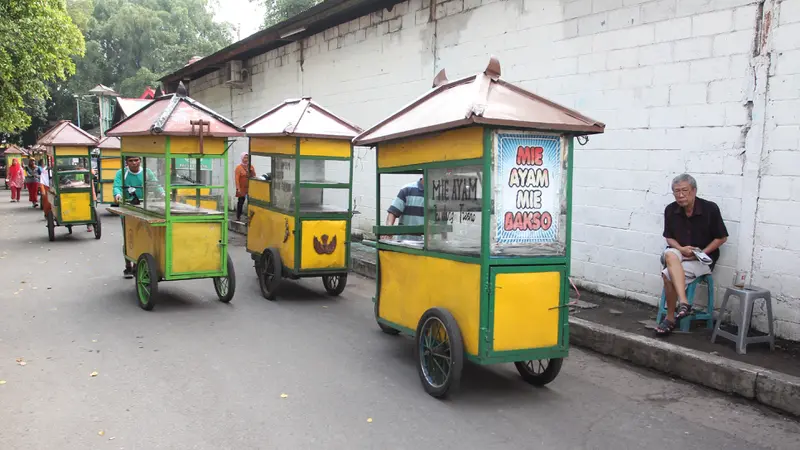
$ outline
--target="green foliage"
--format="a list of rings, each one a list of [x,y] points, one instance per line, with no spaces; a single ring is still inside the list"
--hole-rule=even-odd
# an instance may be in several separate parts
[[[84,40],[78,28],[67,13],[64,0],[5,0],[0,3],[0,105],[0,133],[13,133],[25,128],[31,123],[31,114],[41,114],[43,102],[49,95],[47,83],[63,80],[76,71],[72,56],[82,56],[84,52]]]
[[[266,9],[264,26],[268,27],[272,26],[301,13],[320,3],[323,0],[251,0],[251,2],[258,2],[264,5]]]
[[[51,98],[46,116],[34,121],[33,127],[44,127],[48,121],[60,119],[76,119],[76,95],[86,95],[97,83],[109,86],[124,96],[138,97],[147,86],[157,87],[159,77],[184,66],[192,56],[206,56],[232,43],[232,26],[214,22],[208,0],[67,0],[67,10],[72,19],[85,36],[85,54],[75,59],[76,73],[70,79],[50,84]],[[81,101],[81,125],[87,129],[99,125],[97,98],[87,97]],[[26,134],[26,142],[37,133],[33,131]]]

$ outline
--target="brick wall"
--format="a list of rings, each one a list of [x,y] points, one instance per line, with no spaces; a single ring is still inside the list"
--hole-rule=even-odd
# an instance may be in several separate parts
[[[233,91],[221,85],[218,73],[191,82],[192,96],[241,124],[286,98],[309,94],[326,107],[366,128],[429,90],[435,72],[445,67],[450,79],[482,71],[491,53],[500,58],[504,78],[608,124],[605,134],[576,149],[573,250],[573,279],[585,287],[654,304],[661,289],[658,255],[664,244],[661,234],[664,206],[671,201],[670,179],[685,170],[698,178],[700,196],[718,202],[731,235],[715,272],[719,285],[729,285],[736,267],[753,271],[753,281],[774,292],[779,335],[800,340],[800,67],[800,0],[411,0],[330,29],[245,62],[252,75],[252,87]],[[355,229],[370,230],[376,217],[374,159],[368,149],[356,149],[354,201],[360,213],[354,220]],[[387,207],[398,187],[409,179],[397,177],[382,183],[381,211]],[[243,140],[234,147],[236,153],[247,149]]]

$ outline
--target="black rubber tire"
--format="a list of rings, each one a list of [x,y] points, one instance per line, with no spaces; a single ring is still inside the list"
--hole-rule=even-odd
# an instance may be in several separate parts
[[[71,225],[67,225],[66,227],[68,232],[68,234],[72,234],[73,230],[72,231],[72,227]]]
[[[515,366],[523,379],[530,384],[539,387],[543,386],[553,381],[560,372],[563,362],[563,358],[556,358],[545,360],[535,360],[515,362]],[[542,361],[547,361],[547,367],[538,367],[543,369],[541,372],[537,373],[534,366],[540,366]]]
[[[46,213],[46,217],[48,233],[48,237],[51,242],[55,240],[55,220],[53,215],[52,210]]]
[[[233,263],[229,254],[227,257],[227,269],[228,273],[227,277],[217,277],[213,279],[214,287],[220,301],[224,303],[229,303],[232,299],[235,293],[236,285],[236,278]],[[227,279],[227,291],[221,293],[222,286],[220,283],[222,279]]]
[[[379,319],[378,312],[378,305],[377,300],[374,304],[374,313],[376,321],[378,325],[382,332],[389,335],[395,336],[401,333],[400,331],[382,323],[377,319]]]
[[[93,226],[94,235],[96,240],[97,240],[101,239],[102,235],[102,230],[101,219],[99,215],[97,210],[95,208],[94,214],[95,212],[95,217],[96,221],[94,225]]]
[[[141,308],[147,311],[151,311],[155,307],[158,295],[158,280],[159,280],[157,264],[153,256],[149,254],[145,253],[139,257],[135,266],[135,275],[137,299]],[[140,283],[141,271],[146,271],[149,276],[149,281],[146,285],[149,295],[144,299],[144,292],[140,292]]]
[[[273,248],[267,248],[262,254],[258,266],[258,276],[259,286],[263,297],[268,300],[275,300],[276,296],[281,280],[283,269],[282,262],[278,251]],[[269,280],[266,279],[266,271],[271,262],[272,263],[273,277]]]
[[[419,377],[426,392],[436,398],[444,398],[452,391],[456,390],[460,383],[464,360],[464,350],[462,334],[456,320],[448,310],[435,307],[426,311],[419,321],[415,336],[415,354]],[[423,359],[424,355],[422,351],[423,339],[423,334],[427,324],[435,325],[437,321],[443,328],[449,342],[449,354],[450,362],[449,369],[446,379],[439,385],[432,384],[428,377]]]
[[[333,275],[322,275],[322,281],[324,286],[328,294],[332,296],[339,296],[344,290],[346,286],[348,277],[347,272],[343,274]]]

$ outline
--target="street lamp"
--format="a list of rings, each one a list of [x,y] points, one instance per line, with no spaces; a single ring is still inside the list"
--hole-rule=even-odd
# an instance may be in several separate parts
[[[77,114],[77,125],[80,129],[81,125],[81,121],[80,123],[81,118],[80,111],[80,102],[83,98],[88,97],[94,97],[94,94],[84,95],[73,94],[73,96],[76,100]]]

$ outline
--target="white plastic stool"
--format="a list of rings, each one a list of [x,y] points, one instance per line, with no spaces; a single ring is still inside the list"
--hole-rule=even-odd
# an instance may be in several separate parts
[[[753,286],[748,286],[743,288],[730,287],[726,289],[720,309],[719,313],[719,317],[712,333],[711,342],[714,343],[717,336],[723,337],[736,343],[736,350],[738,354],[745,354],[747,344],[767,342],[770,343],[770,349],[774,350],[775,346],[774,339],[774,329],[772,308],[770,291]],[[765,336],[749,337],[748,336],[755,301],[759,299],[764,299],[767,312],[769,334]],[[737,297],[740,301],[738,328],[736,335],[720,329],[721,319],[726,309],[728,301],[731,296]]]

